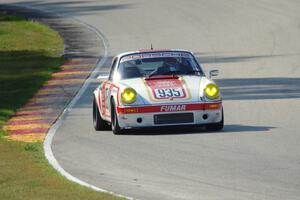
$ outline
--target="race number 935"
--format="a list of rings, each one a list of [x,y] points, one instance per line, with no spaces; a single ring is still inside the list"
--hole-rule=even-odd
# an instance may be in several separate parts
[[[184,96],[184,92],[182,88],[162,88],[158,89],[154,89],[156,98],[160,99],[171,98],[183,98]]]

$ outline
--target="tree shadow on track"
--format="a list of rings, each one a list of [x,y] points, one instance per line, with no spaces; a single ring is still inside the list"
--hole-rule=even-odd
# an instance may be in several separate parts
[[[244,62],[248,62],[254,60],[269,58],[287,56],[285,55],[279,55],[281,54],[276,55],[272,54],[258,55],[241,55],[237,56],[219,55],[215,55],[215,53],[204,53],[196,52],[197,53],[193,53],[200,64],[207,64],[216,63],[214,64],[221,63],[234,63],[239,62],[237,63]]]
[[[277,77],[273,78],[251,78],[229,79],[218,79],[214,81],[220,86],[223,99],[226,100],[247,100],[270,99],[283,99],[296,98],[300,98],[300,78],[294,78]]]
[[[223,130],[221,131],[208,131],[203,127],[180,126],[169,127],[149,128],[137,129],[131,130],[127,130],[127,132],[123,135],[147,135],[151,136],[160,135],[177,135],[198,134],[218,134],[244,132],[267,132],[276,127],[264,126],[259,126],[241,125],[231,124],[229,125],[225,125]]]
[[[262,77],[258,78],[243,78],[221,79],[215,79],[216,83],[220,86],[223,99],[226,100],[247,100],[270,99],[281,99],[300,98],[300,78],[278,77]],[[219,63],[236,63],[247,62],[255,60],[262,59],[295,55],[298,54],[278,55],[269,54],[255,55],[245,55],[229,56],[215,55],[207,53],[202,53],[198,52],[194,53],[197,59],[201,64]]]
[[[131,4],[113,3],[107,4],[107,2],[101,3],[98,2],[100,1],[61,1],[57,2],[43,1],[35,0],[33,1],[21,2],[8,4],[6,5],[15,6],[25,6],[29,7],[46,9],[49,11],[54,11],[57,13],[61,12],[63,14],[69,16],[91,15],[97,13],[114,10],[127,9],[133,6]]]
[[[34,21],[38,20],[38,21],[46,24],[57,31],[64,39],[65,44],[64,57],[69,58],[99,58],[100,56],[99,52],[102,52],[104,47],[102,46],[102,42],[99,36],[95,34],[93,30],[86,27],[89,25],[84,25],[83,23],[79,22],[72,18],[59,16],[54,13],[41,11],[39,10],[27,8],[22,6],[26,6],[28,2],[21,5],[21,6],[15,6],[19,3],[14,4],[10,4],[0,5],[0,12],[4,12],[10,14],[23,17],[29,20]],[[38,8],[38,6],[34,6],[32,7]],[[46,9],[49,11],[52,9]],[[1,22],[4,19],[0,19]],[[66,12],[60,12],[63,13],[68,13]]]

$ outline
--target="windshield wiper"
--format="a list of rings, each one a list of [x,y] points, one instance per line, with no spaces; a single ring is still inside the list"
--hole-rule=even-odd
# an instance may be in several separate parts
[[[167,71],[162,73],[162,75],[178,75],[182,73],[181,71],[175,71],[177,70],[173,71]]]
[[[162,73],[152,73],[147,76],[149,77],[155,76],[168,75],[177,75],[181,73],[181,71],[166,71]]]
[[[173,71],[166,71],[162,73],[157,73],[149,74],[148,77],[156,76],[167,75],[184,75],[197,74],[197,73],[201,75],[202,75],[203,72],[199,70],[192,70],[184,72],[182,71],[177,70]]]
[[[201,76],[203,72],[199,70],[193,70],[185,72],[186,75],[194,74],[199,73]]]

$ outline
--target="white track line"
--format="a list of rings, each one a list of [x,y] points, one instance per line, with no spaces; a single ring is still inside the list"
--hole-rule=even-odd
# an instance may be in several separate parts
[[[73,20],[81,24],[92,31],[96,33],[102,41],[104,48],[104,54],[102,59],[98,62],[96,67],[89,77],[85,82],[77,94],[67,106],[56,122],[52,126],[48,132],[45,139],[44,144],[44,150],[45,156],[48,161],[61,175],[65,177],[69,180],[97,191],[112,194],[112,195],[128,199],[133,200],[134,198],[114,193],[98,187],[88,183],[74,176],[69,173],[59,164],[54,155],[51,147],[53,139],[58,129],[63,123],[68,113],[78,101],[86,89],[87,89],[91,82],[90,80],[95,78],[97,75],[97,71],[103,66],[106,61],[108,54],[108,46],[109,48],[108,42],[104,35],[98,30],[94,27],[88,24],[77,19],[71,18]],[[46,11],[39,9],[26,5],[15,6],[15,7],[26,8],[43,12],[46,12],[55,15],[59,17],[64,17],[64,15],[60,15],[56,13],[50,11]]]

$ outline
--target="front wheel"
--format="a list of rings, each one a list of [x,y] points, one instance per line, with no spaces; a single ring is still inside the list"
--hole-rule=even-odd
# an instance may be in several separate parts
[[[93,125],[95,130],[98,131],[102,130],[106,130],[108,129],[108,125],[106,121],[102,119],[101,115],[100,115],[97,103],[95,98],[94,97],[93,104]]]
[[[115,105],[112,99],[111,110],[111,128],[113,132],[115,135],[119,135],[123,133],[123,131],[120,127],[118,121],[118,119]]]
[[[220,122],[216,123],[214,123],[206,125],[206,126],[205,128],[209,131],[221,131],[223,129],[224,125],[224,113],[222,108],[222,120]]]

